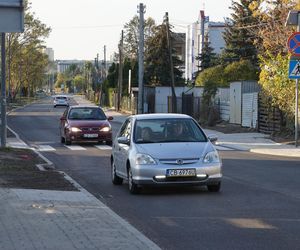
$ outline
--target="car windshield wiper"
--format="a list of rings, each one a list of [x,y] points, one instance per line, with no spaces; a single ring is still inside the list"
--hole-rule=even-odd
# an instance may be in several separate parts
[[[156,143],[156,141],[148,140],[138,139],[136,142],[137,144],[141,144],[152,143]]]

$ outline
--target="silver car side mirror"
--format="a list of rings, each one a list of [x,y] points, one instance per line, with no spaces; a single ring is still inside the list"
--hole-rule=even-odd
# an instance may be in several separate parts
[[[125,137],[118,137],[117,140],[119,144],[121,144],[130,145],[130,141],[129,138]]]
[[[217,135],[211,134],[213,135],[209,135],[208,138],[209,139],[211,143],[215,144],[215,143],[218,139]]]

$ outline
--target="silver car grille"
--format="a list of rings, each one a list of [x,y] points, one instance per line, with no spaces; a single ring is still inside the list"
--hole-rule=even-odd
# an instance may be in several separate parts
[[[199,158],[180,158],[176,159],[160,159],[159,162],[163,164],[176,165],[182,165],[191,164],[195,163],[199,161]]]
[[[87,128],[89,127],[84,127],[80,129],[85,132],[95,132],[100,130],[98,129],[100,128],[96,127]]]

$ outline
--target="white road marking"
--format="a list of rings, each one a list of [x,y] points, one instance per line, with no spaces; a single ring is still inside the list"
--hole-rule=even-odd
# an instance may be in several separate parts
[[[37,147],[37,151],[41,152],[45,152],[56,151],[56,149],[49,145],[38,145]]]
[[[105,145],[96,145],[95,147],[101,150],[110,150],[113,148],[111,146]]]
[[[69,146],[65,145],[65,147],[69,148],[71,150],[78,151],[82,150],[86,150],[86,148],[79,146]]]

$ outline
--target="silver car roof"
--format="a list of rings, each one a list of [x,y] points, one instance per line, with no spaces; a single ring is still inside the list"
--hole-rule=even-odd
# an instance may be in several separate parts
[[[189,116],[184,114],[166,113],[155,113],[151,114],[146,114],[132,115],[133,118],[137,120],[154,119],[166,119],[170,118],[183,119],[191,119],[193,118]]]

